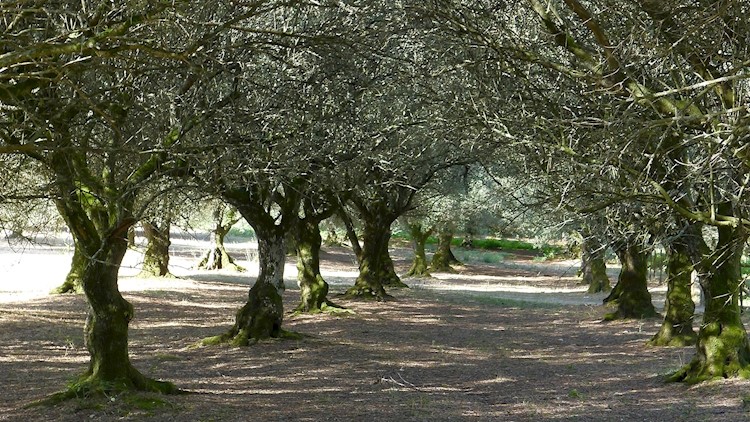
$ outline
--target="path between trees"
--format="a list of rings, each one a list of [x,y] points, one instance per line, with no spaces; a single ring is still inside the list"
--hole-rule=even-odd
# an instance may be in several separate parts
[[[81,333],[87,306],[82,295],[29,297],[62,280],[68,256],[63,245],[28,248],[23,257],[3,252],[0,271],[8,270],[0,283],[4,299],[19,291],[15,302],[0,303],[0,335],[5,340],[0,357],[0,389],[0,420],[112,421],[117,420],[246,420],[249,414],[262,420],[401,421],[509,420],[518,421],[561,420],[692,420],[711,421],[744,420],[749,382],[737,380],[689,386],[663,383],[663,375],[679,367],[693,355],[693,348],[648,348],[644,343],[659,327],[661,320],[600,322],[605,308],[593,305],[542,304],[543,297],[582,297],[573,274],[563,263],[542,265],[550,272],[517,274],[519,267],[466,266],[460,274],[408,281],[414,288],[394,291],[397,301],[383,303],[340,301],[357,313],[351,316],[286,316],[285,327],[308,336],[298,341],[269,341],[244,349],[225,347],[193,347],[198,340],[227,329],[246,294],[251,274],[199,272],[187,268],[200,253],[195,243],[177,241],[173,271],[183,279],[136,279],[137,253],[129,257],[121,279],[122,291],[135,308],[130,340],[133,364],[152,377],[170,380],[194,394],[172,397],[147,396],[137,404],[117,395],[105,408],[94,407],[84,399],[73,400],[55,408],[24,409],[22,405],[58,390],[83,369],[88,359]],[[328,249],[323,257],[324,272],[338,292],[355,276],[352,258],[345,249]],[[291,264],[284,307],[291,310],[298,300]],[[396,249],[396,265],[406,268],[408,251]],[[505,302],[499,298],[536,300],[532,302]],[[233,244],[236,253],[249,246]]]

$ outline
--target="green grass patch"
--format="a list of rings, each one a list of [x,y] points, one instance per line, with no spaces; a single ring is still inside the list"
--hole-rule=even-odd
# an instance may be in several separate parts
[[[241,238],[248,239],[255,239],[255,232],[250,227],[234,226],[229,230],[228,236]]]
[[[483,307],[513,308],[522,309],[544,309],[546,310],[559,309],[565,305],[552,303],[536,302],[498,297],[485,294],[481,294],[466,292],[459,292],[453,291],[449,292],[425,289],[419,289],[420,294],[426,294],[438,301],[455,305],[479,305]]]
[[[468,250],[463,248],[454,250],[454,254],[459,261],[466,263],[475,263],[498,264],[504,261],[507,254],[495,251],[479,250]]]

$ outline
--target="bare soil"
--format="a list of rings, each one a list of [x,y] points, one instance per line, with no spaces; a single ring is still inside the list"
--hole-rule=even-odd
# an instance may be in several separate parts
[[[471,264],[456,274],[436,274],[440,278],[407,280],[414,288],[392,291],[397,300],[381,303],[334,300],[356,312],[352,315],[288,315],[285,328],[306,335],[302,340],[267,341],[245,348],[194,346],[201,339],[230,328],[235,311],[242,305],[254,274],[200,272],[189,269],[189,262],[201,253],[186,246],[175,253],[173,270],[180,278],[162,280],[133,278],[137,265],[124,269],[120,287],[137,312],[129,333],[132,363],[148,376],[171,381],[191,394],[165,397],[146,395],[136,403],[131,397],[113,396],[105,406],[81,398],[52,407],[23,408],[25,404],[60,390],[86,367],[88,359],[81,335],[87,307],[83,296],[44,296],[30,299],[20,286],[34,281],[20,278],[21,269],[0,274],[0,389],[0,421],[112,421],[116,420],[227,421],[261,420],[266,421],[486,421],[590,420],[595,421],[737,421],[750,419],[750,381],[728,380],[691,386],[663,383],[664,376],[692,358],[693,348],[652,348],[644,345],[660,324],[659,319],[600,322],[606,310],[587,299],[564,264],[553,262],[496,266]],[[328,248],[323,257],[324,275],[332,281],[334,293],[343,291],[357,273],[350,253],[341,248]],[[64,251],[50,249],[23,257],[37,267],[59,262],[55,282],[64,279]],[[286,309],[292,309],[298,301],[292,266],[288,266],[290,287],[284,296]],[[394,250],[398,267],[406,271],[408,250]],[[577,305],[565,295],[579,298]],[[239,262],[252,268],[252,262]]]

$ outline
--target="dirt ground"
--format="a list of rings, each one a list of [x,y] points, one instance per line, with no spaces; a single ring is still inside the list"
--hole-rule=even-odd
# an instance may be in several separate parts
[[[173,270],[180,278],[160,280],[134,278],[139,256],[130,256],[121,280],[121,290],[137,311],[129,332],[132,363],[148,376],[171,381],[191,394],[165,397],[149,396],[135,404],[129,397],[113,396],[105,407],[95,407],[85,400],[73,400],[55,407],[23,408],[25,404],[61,389],[86,367],[88,359],[81,335],[87,306],[82,296],[49,296],[38,293],[49,287],[35,279],[40,267],[50,270],[44,282],[53,286],[63,279],[68,255],[63,247],[36,248],[19,258],[6,249],[0,262],[0,421],[112,421],[116,420],[191,421],[538,421],[542,420],[641,421],[737,421],[750,419],[750,381],[729,380],[692,386],[663,383],[663,376],[691,359],[693,348],[651,348],[644,345],[660,324],[659,319],[601,323],[605,308],[587,303],[600,303],[601,296],[585,296],[568,264],[509,259],[501,265],[471,264],[456,274],[436,274],[434,279],[405,280],[414,287],[392,292],[397,300],[384,303],[354,302],[333,298],[356,313],[352,315],[287,316],[284,327],[306,335],[302,340],[266,341],[247,348],[194,347],[200,339],[220,333],[231,325],[253,279],[252,261],[241,262],[251,268],[247,274],[199,272],[188,268],[199,253],[197,244],[186,244],[175,250]],[[351,284],[357,272],[350,253],[342,248],[328,248],[323,257],[323,271],[335,294]],[[298,300],[292,265],[288,266],[285,307],[292,310]],[[399,269],[406,270],[408,250],[394,250]]]

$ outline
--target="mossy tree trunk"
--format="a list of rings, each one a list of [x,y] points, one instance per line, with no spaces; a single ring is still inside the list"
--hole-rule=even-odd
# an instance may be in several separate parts
[[[390,226],[393,219],[385,218],[381,215],[371,215],[364,222],[363,237],[364,243],[362,247],[359,263],[359,275],[355,282],[354,286],[347,291],[348,296],[381,300],[391,298],[385,291],[383,281],[392,276],[388,268],[390,259],[387,250],[390,234]],[[389,268],[393,269],[392,261]]]
[[[171,223],[171,218],[166,217],[159,220],[144,221],[142,225],[147,242],[147,246],[144,255],[142,269],[138,276],[146,278],[151,277],[166,277],[171,276],[169,269],[169,250],[171,243],[170,235]]]
[[[437,272],[455,272],[451,265],[461,265],[461,262],[452,254],[451,245],[453,239],[453,235],[452,231],[443,229],[438,232],[438,243],[436,251],[432,258],[430,265],[430,270]]]
[[[78,246],[76,242],[74,242],[74,246],[73,255],[70,268],[63,284],[52,291],[53,294],[59,294],[72,293],[76,294],[83,293],[82,274],[88,261],[88,259]]]
[[[615,249],[622,266],[616,285],[608,297],[604,299],[604,303],[616,306],[616,311],[606,315],[605,319],[610,320],[626,318],[646,318],[653,317],[658,315],[653,305],[650,293],[647,284],[647,276],[648,268],[647,264],[648,254],[638,242],[631,240],[616,243]]]
[[[589,234],[584,236],[581,251],[581,268],[582,284],[589,286],[588,293],[610,292],[611,288],[610,283],[606,270],[605,255],[606,247],[594,236]]]
[[[88,369],[73,388],[112,390],[118,391],[132,389],[170,393],[176,391],[172,384],[152,380],[147,378],[134,368],[130,362],[128,352],[128,326],[134,315],[133,306],[123,298],[118,289],[118,274],[121,262],[127,249],[127,239],[123,230],[122,236],[113,236],[104,240],[98,248],[96,244],[90,244],[86,249],[92,256],[81,275],[83,285],[90,307],[85,327],[85,338],[87,348],[91,357]]]
[[[428,268],[428,264],[426,256],[425,246],[428,238],[432,235],[433,229],[431,228],[424,230],[422,223],[407,223],[408,230],[412,239],[412,243],[414,252],[414,259],[411,267],[405,276],[408,277],[431,277]]]
[[[394,264],[389,251],[389,243],[392,231],[388,230],[387,238],[381,249],[381,261],[380,259],[381,266],[380,279],[384,287],[393,288],[408,288],[408,285],[403,282],[396,272]]]
[[[214,342],[228,342],[236,346],[246,346],[258,340],[282,336],[283,308],[282,295],[285,288],[283,278],[286,255],[285,237],[283,231],[277,226],[270,226],[261,228],[257,225],[253,225],[258,241],[259,275],[248,294],[248,299],[244,306],[237,312],[234,326],[227,333],[214,339]]]
[[[333,215],[336,209],[336,203],[329,198],[321,197],[314,198],[311,194],[303,202],[303,209],[304,215],[298,218],[295,234],[295,243],[297,259],[298,283],[300,290],[300,303],[296,309],[297,312],[315,313],[323,311],[336,312],[344,308],[335,304],[328,299],[329,286],[320,272],[320,254],[322,239],[319,223]]]
[[[691,276],[693,269],[693,265],[688,244],[682,239],[678,238],[666,245],[667,259],[667,281],[668,287],[664,312],[665,316],[664,321],[658,333],[649,341],[649,345],[660,346],[673,346],[680,347],[695,344],[696,334],[693,328],[693,319],[695,307],[691,295]]]
[[[703,321],[699,330],[695,356],[691,362],[673,375],[670,380],[694,383],[709,379],[738,377],[750,379],[750,346],[745,328],[741,320],[739,297],[741,290],[741,256],[745,240],[745,236],[741,227],[721,226],[718,230],[718,241],[713,253],[707,255],[698,265],[699,271],[707,273],[705,277],[699,277],[706,301]],[[719,206],[719,213],[723,215],[731,215],[731,209]]]
[[[238,216],[233,208],[227,209],[226,205],[221,202],[214,210],[213,214],[214,222],[214,226],[210,234],[211,249],[205,252],[197,266],[198,269],[213,270],[229,269],[243,273],[246,269],[238,265],[227,251],[225,247],[225,238],[233,226],[242,218]]]
[[[227,343],[237,346],[246,346],[259,340],[284,337],[289,334],[282,329],[283,316],[284,268],[286,260],[286,248],[285,239],[289,231],[293,230],[298,218],[299,202],[295,189],[289,189],[287,195],[280,192],[276,196],[271,207],[267,201],[268,193],[262,184],[223,191],[224,199],[233,205],[254,230],[258,243],[259,275],[249,291],[247,302],[237,311],[234,325],[229,331],[221,335],[203,340],[204,345]]]
[[[70,193],[76,189],[69,185],[62,185],[62,190],[67,194],[58,200],[58,209],[68,225],[85,262],[80,267],[80,280],[90,308],[84,331],[86,344],[90,355],[89,368],[70,388],[56,396],[62,399],[91,394],[101,394],[132,389],[168,393],[177,392],[173,384],[149,379],[132,366],[128,353],[128,326],[134,315],[133,307],[121,295],[118,288],[118,273],[127,248],[127,230],[136,221],[129,216],[127,211],[133,204],[119,197],[116,204],[103,203],[86,192]]]

